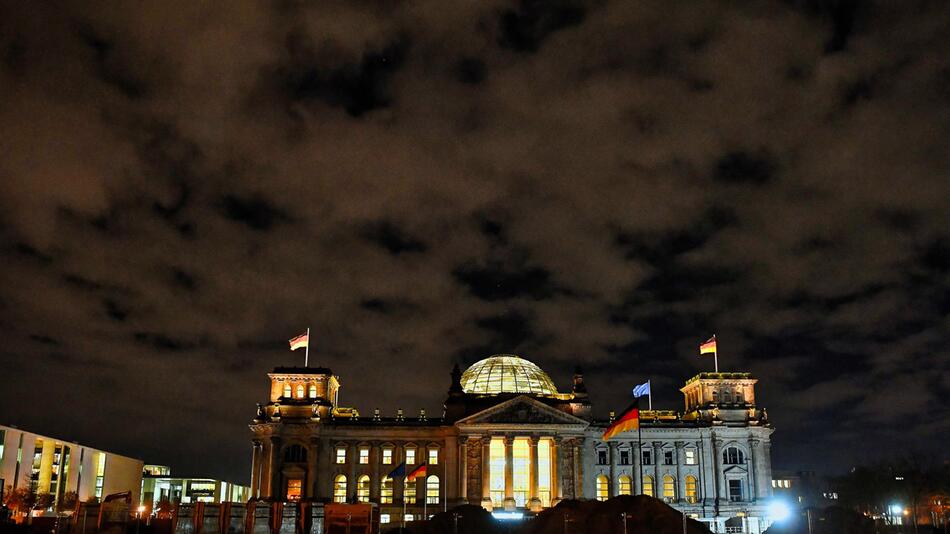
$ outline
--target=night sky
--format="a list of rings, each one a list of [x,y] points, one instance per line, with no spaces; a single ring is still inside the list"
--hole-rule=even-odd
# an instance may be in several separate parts
[[[853,464],[913,450],[940,452],[950,433],[950,2],[823,1],[504,0],[283,2],[0,3],[0,422],[172,466],[174,473],[247,481],[251,463],[249,422],[268,393],[267,371],[276,366],[303,365],[303,354],[289,352],[286,339],[312,328],[311,363],[332,368],[342,378],[341,402],[364,412],[440,413],[451,369],[503,351],[536,361],[566,391],[575,365],[582,365],[598,417],[627,405],[632,385],[652,378],[655,408],[682,409],[681,383],[714,365],[696,347],[713,333],[719,334],[721,370],[753,372],[759,379],[758,398],[777,428],[772,441],[774,467],[840,472]]]

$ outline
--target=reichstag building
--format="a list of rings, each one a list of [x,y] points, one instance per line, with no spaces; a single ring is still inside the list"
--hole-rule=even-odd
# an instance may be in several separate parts
[[[481,360],[464,371],[453,369],[443,414],[408,416],[399,411],[392,417],[362,414],[338,404],[340,378],[327,368],[281,366],[270,373],[270,401],[260,405],[250,428],[253,433],[252,497],[264,499],[379,503],[383,523],[410,520],[464,503],[478,504],[493,512],[530,513],[555,505],[562,499],[603,499],[622,494],[645,494],[660,498],[692,517],[707,522],[714,532],[760,533],[768,526],[767,501],[771,496],[770,424],[766,412],[755,404],[755,379],[749,373],[702,373],[684,383],[684,411],[640,410],[641,429],[618,434],[605,443],[601,437],[611,421],[594,419],[582,373],[576,372],[569,392],[560,392],[549,376],[534,363],[514,355],[497,355]],[[387,476],[405,461],[407,474],[425,463],[425,475],[412,478]]]

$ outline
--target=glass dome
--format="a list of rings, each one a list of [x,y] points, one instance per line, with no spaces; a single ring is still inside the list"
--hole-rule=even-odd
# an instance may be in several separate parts
[[[550,377],[534,363],[514,355],[506,354],[492,356],[477,362],[471,366],[462,374],[461,381],[462,388],[466,393],[483,394],[519,393],[538,395],[557,395],[557,389]]]

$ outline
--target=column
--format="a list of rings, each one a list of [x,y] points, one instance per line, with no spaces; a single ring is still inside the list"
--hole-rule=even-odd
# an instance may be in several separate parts
[[[760,441],[758,440],[750,438],[748,441],[749,453],[748,463],[749,483],[748,482],[749,490],[749,500],[754,502],[757,498],[758,491],[757,493],[756,462],[756,449]]]
[[[528,508],[533,511],[540,511],[542,506],[538,495],[539,473],[538,450],[539,436],[530,436],[529,441],[530,479],[529,480],[529,495]]]
[[[674,458],[676,470],[676,483],[675,488],[677,501],[682,501],[685,490],[685,482],[682,477],[681,464],[683,460],[683,449],[685,445],[685,442],[679,441],[675,441],[674,444],[675,450],[675,454]]]
[[[358,488],[357,474],[357,470],[359,458],[359,447],[358,443],[347,444],[347,461],[349,465],[349,471],[347,474],[347,502],[355,502]]]
[[[332,457],[335,453],[333,447],[331,447],[329,438],[322,436],[319,440],[319,445],[315,454],[317,457],[317,472],[322,474],[324,478],[322,480],[318,475],[315,481],[316,487],[315,496],[319,499],[330,499],[332,495],[333,476],[330,469]]]
[[[449,504],[456,505],[459,493],[458,488],[459,484],[458,469],[460,462],[458,440],[454,435],[446,436],[442,448],[442,458],[439,460],[442,465],[442,472],[444,480],[441,483],[440,490],[442,493],[442,499],[440,503],[445,511]]]
[[[280,448],[281,450],[281,438],[273,436],[270,439],[271,444],[270,457],[270,477],[269,496],[273,498],[283,498],[281,483]]]
[[[643,494],[642,475],[642,452],[640,448],[640,441],[635,442],[630,442],[631,455],[633,456],[632,469],[635,482],[633,488],[635,494]]]
[[[482,496],[482,506],[490,510],[492,505],[490,490],[490,473],[491,469],[490,462],[490,450],[491,436],[482,437],[481,444],[481,474],[482,482],[481,486]]]
[[[585,438],[574,438],[571,443],[572,453],[571,457],[572,461],[572,466],[573,488],[574,494],[572,498],[576,499],[580,499],[584,498],[584,490],[583,481],[584,473],[582,467],[584,464],[581,460],[581,453],[585,444]],[[592,463],[591,459],[587,458],[588,462]]]
[[[401,505],[404,497],[404,477],[401,479],[393,479],[393,504]],[[404,462],[404,448],[405,442],[401,441],[395,441],[393,444],[393,464],[392,469]]]
[[[607,449],[608,457],[608,495],[611,497],[618,495],[618,491],[615,470],[615,466],[617,454],[617,442],[610,441],[612,442],[608,442],[608,451]]]
[[[371,468],[370,499],[373,502],[379,503],[380,500],[381,486],[382,481],[380,477],[380,471],[381,453],[378,441],[370,442],[370,448],[369,459]]]
[[[251,497],[259,497],[260,483],[259,474],[261,459],[261,441],[256,439],[252,441],[252,462],[251,485]]]
[[[719,507],[721,499],[721,496],[727,489],[722,481],[721,470],[721,461],[720,452],[725,442],[721,439],[717,439],[712,435],[712,461],[715,479],[714,489],[715,493],[715,515],[719,516]]]
[[[319,481],[317,464],[318,462],[320,448],[319,445],[319,438],[311,437],[309,441],[309,448],[307,456],[307,468],[306,485],[304,489],[304,497],[312,498],[317,496],[318,492],[318,485]]]
[[[653,486],[654,498],[663,499],[663,486],[662,481],[659,476],[659,467],[661,460],[660,454],[662,451],[662,442],[658,441],[654,441],[651,443],[653,450]]]
[[[561,474],[560,469],[560,451],[562,444],[562,438],[559,436],[555,436],[552,441],[551,446],[551,459],[550,463],[551,471],[551,507],[555,506],[561,497],[560,492],[560,478]]]
[[[513,447],[514,437],[507,435],[504,437],[505,457],[505,492],[504,507],[506,511],[511,511],[515,509],[515,503],[513,495]]]
[[[462,436],[458,445],[458,478],[459,482],[458,489],[459,504],[467,503],[468,487],[468,436]]]

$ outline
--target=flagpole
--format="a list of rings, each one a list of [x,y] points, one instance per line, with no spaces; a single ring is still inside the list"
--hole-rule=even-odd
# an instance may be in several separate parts
[[[639,455],[638,464],[639,464],[640,492],[641,496],[643,493],[643,469],[642,438],[641,427],[639,419],[639,411],[638,413],[638,449],[637,454]]]
[[[650,385],[651,380],[648,380],[648,396],[649,410],[652,411],[652,388],[651,383]]]
[[[718,368],[718,347],[715,351],[714,349],[714,355],[715,371],[717,374],[719,373]]]
[[[309,339],[310,329],[308,326],[307,331],[307,344],[305,348],[305,367],[308,367],[309,355]]]

